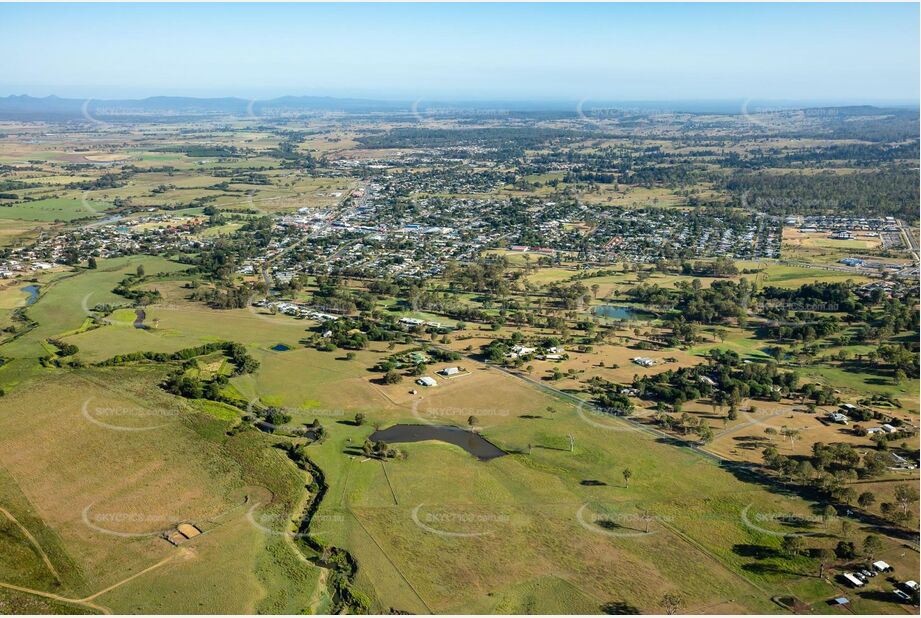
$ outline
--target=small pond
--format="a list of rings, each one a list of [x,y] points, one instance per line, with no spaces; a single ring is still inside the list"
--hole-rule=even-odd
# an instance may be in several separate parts
[[[632,320],[637,319],[637,312],[634,310],[628,307],[616,305],[604,305],[593,308],[593,313],[604,317],[621,320]]]
[[[272,345],[271,350],[279,352],[288,351],[292,348],[284,344],[277,344],[273,346]]]
[[[402,443],[435,440],[444,442],[458,446],[483,462],[506,455],[507,453],[476,433],[460,428],[448,426],[419,425],[409,424],[398,424],[383,430],[376,431],[369,437],[373,441],[383,441],[387,443]]]
[[[25,300],[27,306],[34,304],[39,297],[39,286],[33,285],[22,287],[21,290],[30,294],[29,298]]]

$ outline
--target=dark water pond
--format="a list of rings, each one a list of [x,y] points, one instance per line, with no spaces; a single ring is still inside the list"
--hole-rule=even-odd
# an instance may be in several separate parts
[[[33,285],[22,287],[22,291],[29,293],[30,297],[26,301],[27,306],[31,305],[35,303],[39,296],[39,286]]]
[[[288,351],[292,348],[284,344],[277,344],[275,345],[270,348],[274,351],[278,351],[280,352],[284,351]]]
[[[603,305],[593,309],[594,314],[614,319],[625,320],[633,320],[637,318],[637,312],[631,308],[615,305]]]
[[[135,312],[136,317],[133,324],[135,328],[140,329],[145,329],[148,327],[144,323],[146,316],[146,312],[142,309],[136,309]]]
[[[417,442],[431,440],[437,440],[458,446],[483,462],[506,455],[507,453],[476,433],[456,427],[424,425],[398,424],[383,430],[376,431],[369,437],[373,441],[383,441],[387,443],[396,443]]]

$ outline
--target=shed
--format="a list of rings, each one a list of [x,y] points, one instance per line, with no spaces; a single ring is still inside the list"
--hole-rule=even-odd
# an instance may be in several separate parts
[[[437,385],[437,382],[432,378],[428,376],[424,376],[417,380],[417,384],[428,387],[432,387]]]

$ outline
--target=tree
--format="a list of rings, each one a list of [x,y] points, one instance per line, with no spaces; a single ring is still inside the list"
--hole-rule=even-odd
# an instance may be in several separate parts
[[[842,539],[849,540],[853,532],[853,524],[848,520],[842,517],[841,522],[841,526],[840,535]]]
[[[356,358],[356,354],[357,353],[349,351],[351,352],[347,352],[345,358],[350,361],[355,359]]]
[[[860,507],[866,509],[873,505],[876,500],[875,494],[869,491],[865,491],[860,494],[857,499],[857,502]]]
[[[662,598],[661,603],[667,615],[673,615],[677,613],[682,601],[680,594],[671,592],[665,594]]]
[[[850,487],[844,487],[835,493],[835,497],[849,506],[853,503],[855,496],[855,491]]]
[[[385,384],[396,384],[402,381],[403,377],[400,373],[393,369],[387,371],[383,379]]]
[[[738,407],[735,403],[731,403],[728,412],[728,420],[733,421],[738,418]]]
[[[355,425],[356,425],[360,426],[364,424],[366,418],[364,413],[358,412],[357,414],[356,412],[354,419]]]
[[[805,544],[802,537],[797,535],[786,535],[781,542],[781,548],[783,552],[789,556],[794,557],[800,555],[805,549]]]
[[[137,278],[143,278],[145,275],[145,270],[143,265],[138,265],[136,271]]]
[[[88,268],[91,269],[96,269],[97,267],[97,261],[95,257],[91,256],[88,260]]]
[[[631,470],[629,468],[625,468],[622,473],[625,482],[625,486],[629,488],[629,481],[633,474]]]
[[[882,542],[878,536],[871,534],[864,539],[863,548],[864,555],[869,561],[873,561],[875,555],[882,550]]]
[[[696,430],[702,444],[707,444],[711,442],[714,438],[714,434],[710,426],[705,423],[701,423]]]
[[[468,425],[472,430],[478,422],[478,420],[476,416],[472,415],[468,417],[467,422]]]
[[[895,491],[895,498],[897,503],[903,514],[907,514],[912,503],[919,501],[919,493],[917,488],[909,485],[901,484],[896,486]]]
[[[789,439],[791,443],[791,450],[793,447],[795,442],[800,436],[800,431],[795,429],[788,428],[785,426],[781,428],[781,435]]]
[[[872,439],[876,446],[877,450],[882,451],[888,450],[888,443],[886,435],[880,432],[874,435]]]
[[[856,557],[856,551],[854,543],[850,541],[839,541],[836,546],[835,550],[835,555],[840,559],[852,559]]]
[[[837,512],[835,508],[831,505],[826,505],[822,513],[822,519],[827,529],[828,521],[837,517]]]
[[[823,579],[827,563],[833,559],[834,555],[833,551],[825,547],[821,547],[814,550],[814,557],[820,562],[819,578]]]

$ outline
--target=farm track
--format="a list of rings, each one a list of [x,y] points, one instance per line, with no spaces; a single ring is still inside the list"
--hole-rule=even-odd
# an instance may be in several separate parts
[[[598,408],[592,403],[560,390],[542,383],[532,378],[499,366],[484,362],[471,355],[464,355],[467,359],[484,367],[496,369],[515,378],[522,380],[556,397],[577,405],[587,407],[600,412]],[[725,459],[716,454],[705,450],[695,443],[672,436],[655,428],[619,418],[614,417],[614,419],[623,423],[628,426],[646,434],[666,439],[671,442],[678,442],[683,447],[704,458],[719,464],[726,463]],[[444,351],[451,351],[446,348],[434,345],[429,342],[425,342]]]
[[[37,552],[48,569],[54,576],[58,583],[63,583],[62,579],[49,558],[39,543],[27,528],[16,519],[9,511],[0,506],[0,512],[4,515],[19,528],[29,541]]]
[[[771,485],[777,484],[777,480],[759,470],[758,466],[749,463],[732,461],[705,449],[699,444],[673,436],[656,428],[620,418],[613,418],[632,428],[685,449],[721,467],[731,474],[749,477],[751,481]],[[602,411],[593,404],[522,374],[482,361],[470,354],[463,355],[467,360],[487,368],[493,368],[514,377],[522,380],[563,400],[598,411]],[[692,545],[713,559],[737,578],[762,592],[767,592],[759,586],[731,568],[728,564],[687,535],[670,525],[664,525],[667,529],[687,543]],[[854,517],[862,523],[873,526],[882,526],[886,524],[875,517],[859,511],[851,511]],[[890,530],[887,535],[897,539],[916,550],[919,548],[915,534],[895,534]],[[831,503],[840,513],[849,510],[846,504]],[[447,351],[447,349],[436,345],[434,347]],[[805,497],[811,502],[816,498]]]
[[[76,605],[98,611],[103,614],[111,614],[111,610],[106,607],[78,599],[67,598],[56,594],[18,586],[2,582],[0,582],[0,587],[24,593],[42,597],[68,604]]]
[[[429,606],[421,595],[399,568],[393,561],[385,550],[371,533],[364,525],[359,517],[350,507],[346,507],[353,518],[378,549],[399,576],[428,611],[431,615],[437,613]]]
[[[731,434],[754,425],[759,424],[768,419],[791,412],[793,410],[784,410],[782,409],[760,418],[751,418],[747,421],[714,434],[714,440],[715,440],[723,436]]]
[[[103,614],[112,614],[111,609],[105,606],[93,603],[93,600],[129,582],[154,570],[175,559],[178,554],[172,554],[166,558],[120,581],[86,597],[78,599],[66,597],[56,594],[0,582],[1,587],[54,600],[59,602],[81,606],[98,611]]]

